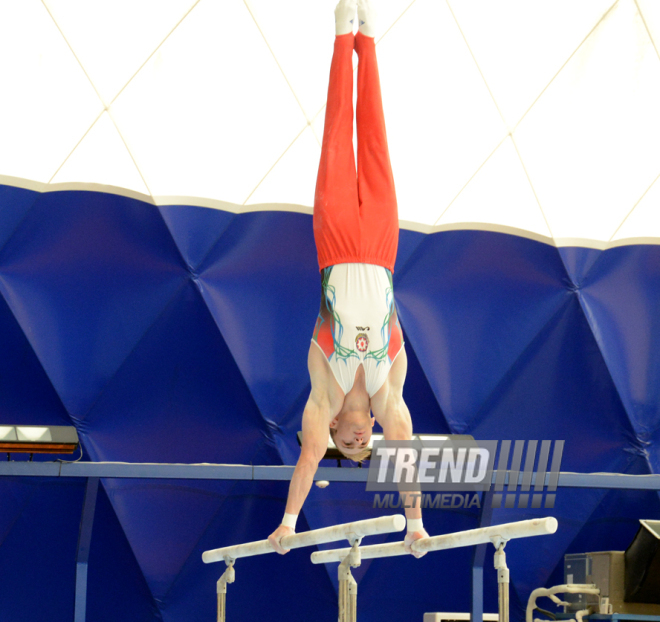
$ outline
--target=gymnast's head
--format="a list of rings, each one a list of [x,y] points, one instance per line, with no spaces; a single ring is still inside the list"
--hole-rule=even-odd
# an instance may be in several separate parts
[[[330,435],[337,449],[348,459],[358,462],[365,460],[370,454],[369,444],[375,419],[371,415],[369,407],[358,409],[348,409],[345,404],[341,411],[330,423]]]

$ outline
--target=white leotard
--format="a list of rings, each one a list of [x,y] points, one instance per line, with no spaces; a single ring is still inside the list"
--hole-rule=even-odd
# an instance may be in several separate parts
[[[391,272],[382,266],[360,263],[347,263],[328,267],[321,272],[323,278],[321,307],[312,340],[324,353],[336,379],[345,395],[352,389],[358,366],[363,364],[367,391],[371,398],[382,386],[396,357],[403,346],[403,338],[394,300]]]

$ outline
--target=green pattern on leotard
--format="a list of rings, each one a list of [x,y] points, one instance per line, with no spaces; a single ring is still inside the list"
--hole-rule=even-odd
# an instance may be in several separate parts
[[[393,284],[392,275],[389,269],[385,269],[388,276],[389,286],[386,290],[386,303],[388,310],[387,314],[384,319],[381,329],[381,335],[383,344],[384,344],[382,348],[377,350],[368,352],[364,358],[367,359],[373,359],[377,361],[377,364],[385,360],[388,355],[390,336],[390,329],[389,325],[392,317],[396,312],[394,303],[393,290]]]
[[[325,322],[330,321],[330,325],[334,346],[335,357],[345,361],[349,358],[354,357],[359,358],[358,353],[353,349],[341,345],[341,340],[344,329],[339,314],[335,311],[336,299],[335,290],[334,286],[330,285],[329,281],[333,266],[329,266],[323,270],[322,277],[322,295],[321,308],[313,338],[318,342],[318,334]]]

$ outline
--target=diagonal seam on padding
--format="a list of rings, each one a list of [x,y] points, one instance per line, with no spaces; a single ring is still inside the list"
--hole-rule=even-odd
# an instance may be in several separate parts
[[[569,279],[573,286],[580,309],[594,340],[597,347],[606,370],[615,389],[621,406],[623,411],[626,415],[631,430],[636,437],[636,430],[627,407],[619,392],[619,386],[613,375],[604,350],[604,344],[599,336],[600,332],[596,330],[596,323],[593,319],[583,298],[582,291],[585,288],[577,284],[571,276],[562,254],[558,251],[561,260],[566,270]],[[603,259],[605,253],[603,250],[594,260],[582,277],[582,283],[586,282],[589,276]],[[644,457],[652,473],[653,469],[649,461],[648,454],[645,454]]]
[[[482,421],[484,407],[499,388],[506,384],[513,374],[517,365],[533,347],[535,347],[539,341],[544,330],[558,318],[564,312],[571,303],[571,297],[567,295],[565,299],[558,304],[557,308],[540,327],[534,336],[524,348],[519,353],[503,373],[499,380],[485,397],[481,405],[473,417],[465,422],[468,429],[472,429]]]
[[[158,321],[177,300],[182,290],[188,285],[188,281],[195,281],[189,275],[178,288],[154,319],[135,343],[122,362],[105,384],[90,407],[81,420],[84,420],[89,413],[93,410],[102,396],[113,380],[122,369],[131,356]],[[263,417],[259,408],[235,360],[233,360],[235,366],[242,379],[247,390],[252,400],[255,410]],[[231,352],[229,347],[221,334],[223,340],[227,346],[227,349]],[[212,315],[205,304],[205,306],[212,320]],[[197,285],[194,290],[199,293]],[[203,295],[199,297],[203,300]]]
[[[199,283],[201,279],[193,279],[193,282],[214,324],[232,356],[234,364],[252,400],[259,415],[267,426],[270,425],[269,421],[262,412],[258,404],[250,386],[245,377],[240,365],[237,362],[234,356],[233,352],[214,315],[211,311],[208,304],[203,296],[201,287]]]
[[[103,487],[103,491],[108,500],[108,503],[121,530],[123,536],[132,554],[136,569],[138,569],[150,596],[153,610],[158,612],[158,619],[162,621],[162,615],[160,607],[158,605],[158,601],[153,594],[150,586],[145,576],[132,545],[130,538],[126,534],[122,521],[117,513],[111,496],[108,492],[105,486],[105,478],[101,478],[100,482]]]
[[[517,363],[537,342],[540,335],[547,326],[554,321],[557,316],[563,312],[573,299],[569,297],[557,310],[541,328],[538,332],[536,336],[520,354],[508,369],[494,388],[486,397],[484,404],[511,375],[513,369]],[[587,319],[587,325],[599,349],[601,360],[608,372],[612,385],[616,388],[616,384],[612,377],[600,347],[593,333],[593,330]],[[617,389],[617,395],[620,406],[630,419]],[[469,423],[471,425],[478,419],[482,411],[481,407],[476,415]],[[629,419],[630,432],[635,433],[634,427]],[[584,317],[584,311],[580,303],[579,307]],[[579,303],[579,294],[577,297]]]
[[[71,414],[66,407],[46,368],[41,360],[30,339],[23,328],[20,322],[16,318],[10,306],[7,302],[2,293],[2,288],[0,288],[0,296],[10,312],[14,320],[30,349],[34,355],[45,375],[50,385],[53,389],[53,391],[62,406],[62,408],[72,422],[73,421]],[[0,282],[2,282],[2,278],[1,269],[0,270]]]
[[[410,253],[404,264],[392,275],[396,274],[395,283],[405,276],[405,272],[412,260],[416,258],[419,253],[421,252],[422,246],[426,245],[427,242],[430,236],[438,234],[436,233],[430,233],[426,234],[422,234],[422,237],[419,242],[415,245],[414,250]],[[395,289],[395,300],[396,298],[396,287]]]
[[[0,295],[10,312],[17,326],[38,363],[44,374],[53,392],[62,408],[62,410],[66,415],[70,423],[75,426],[75,421],[71,414],[66,407],[49,374],[34,347],[31,341],[25,332],[22,326],[18,321],[11,310],[11,308],[4,298],[0,288]],[[2,279],[1,274],[0,276],[0,282]]]
[[[2,258],[2,252],[7,244],[13,237],[23,224],[27,218],[34,208],[37,202],[42,197],[42,192],[32,191],[30,192],[35,192],[35,196],[32,202],[25,212],[23,216],[16,225],[13,230],[7,238],[4,243],[0,249],[0,262]],[[16,188],[13,186],[6,186],[9,187]],[[1,272],[1,265],[0,270]]]
[[[566,271],[569,280],[575,290],[581,289],[582,285],[576,282],[576,280],[571,273],[567,265],[563,255],[558,247],[557,251],[559,255],[561,261]],[[604,251],[601,251],[588,268],[586,272],[582,275],[581,282],[583,283],[587,280],[589,276],[602,259],[604,255]]]
[[[183,265],[187,268],[189,274],[193,268],[186,259],[176,240],[170,227],[161,210],[161,206],[155,206],[158,213],[165,227],[169,234],[173,244],[176,249],[179,256]]]
[[[56,396],[57,400],[62,407],[62,410],[66,415],[69,421],[73,425],[75,425],[74,419],[64,403],[48,372],[40,358],[31,341],[25,332],[20,322],[16,318],[10,306],[4,297],[0,287],[0,297],[9,311],[17,327],[24,339],[27,345],[34,356],[44,374],[45,378],[52,389],[53,395]],[[1,269],[0,267],[0,281],[2,280]]]
[[[576,293],[580,309],[592,335],[599,352],[602,361],[608,373],[611,382],[616,391],[617,397],[622,409],[626,416],[631,432],[636,439],[637,437],[637,430],[632,417],[625,402],[621,397],[619,386],[613,375],[608,362],[608,357],[605,356],[604,345],[600,337],[600,333],[597,329],[596,322],[591,320],[591,315],[585,307],[585,303],[579,289]],[[654,473],[653,468],[649,460],[648,451],[641,454],[637,453],[641,458],[642,454],[647,463],[651,472]]]
[[[123,366],[132,353],[152,327],[170,305],[185,284],[186,278],[182,284],[165,304],[160,312],[156,314],[152,322],[147,326],[142,334],[136,340],[133,346],[102,388],[87,412],[78,419],[74,419],[66,407],[46,368],[41,360],[30,339],[23,328],[21,324],[15,317],[0,288],[0,294],[15,320],[36,358],[39,362],[55,394],[73,425],[78,421],[84,420],[87,415],[94,407],[105,390],[105,389]],[[29,214],[34,208],[37,201],[41,198],[43,193],[38,193],[30,207],[5,243],[6,244],[16,233]],[[182,256],[176,241],[174,241],[174,245],[182,261],[182,266],[187,266],[188,264]],[[2,267],[0,263],[0,282],[2,279]],[[168,233],[172,235],[166,222],[165,223]],[[0,250],[0,262],[2,258],[1,255],[3,246]],[[162,219],[163,217],[159,210],[157,211]]]
[[[607,358],[604,351],[604,345],[599,336],[601,332],[596,330],[596,323],[588,309],[581,293],[582,287],[576,287],[576,293],[580,308],[589,328],[591,332],[611,381],[616,390],[619,401],[626,416],[632,432],[636,435],[636,429],[632,421],[631,413],[629,412],[627,407],[619,392],[619,386],[613,375]],[[599,263],[604,259],[605,252],[601,252],[591,265],[583,277],[583,283],[588,277]],[[652,473],[653,471],[651,463],[650,465],[648,454],[645,452],[644,457]]]
[[[192,552],[196,550],[200,542],[205,535],[219,513],[231,497],[234,490],[240,483],[247,480],[234,480],[233,484],[224,496],[224,498],[205,526],[201,531],[199,537],[191,548]],[[164,602],[173,588],[190,560],[190,555],[181,565],[178,573],[172,580],[167,590],[164,594],[162,599]],[[266,441],[262,440],[255,449],[253,456],[250,460],[251,465],[253,457],[257,455],[264,445]]]
[[[519,353],[502,375],[499,382],[496,383],[490,393],[485,396],[482,405],[486,403],[493,394],[511,374],[513,369],[521,358],[527,353],[532,345],[536,343],[539,335],[564,309],[570,302],[570,298],[566,298],[565,302],[559,302],[557,308],[540,327],[536,334],[524,348]],[[465,422],[468,426],[473,427],[482,409],[481,407],[472,419]],[[427,240],[425,239],[416,247],[406,265],[408,264],[413,255],[417,254],[420,250],[421,245]],[[436,400],[439,404],[438,396],[432,385],[428,383]],[[428,382],[424,368],[420,361],[420,366],[424,372],[425,376]],[[567,272],[565,272],[566,277],[569,278]],[[411,339],[410,343],[414,350]],[[444,412],[440,409],[444,416]],[[562,261],[565,271],[565,267]]]
[[[205,535],[218,514],[231,497],[232,493],[241,480],[235,480],[234,483],[227,492],[224,498],[220,503],[218,507],[209,520],[206,526],[202,529],[199,537],[191,547],[191,551],[195,551],[200,541]],[[182,562],[178,572],[172,580],[169,586],[159,602],[165,602],[169,594],[175,585],[189,561],[192,555],[192,554]],[[140,564],[137,562],[141,570],[142,571]],[[145,577],[145,582],[148,584]]]
[[[93,410],[113,380],[124,366],[128,360],[147,334],[167,310],[175,301],[180,293],[185,287],[190,276],[182,277],[182,282],[171,297],[166,302],[163,307],[154,317],[142,333],[136,340],[131,348],[100,390],[95,399],[85,413],[80,417],[80,421],[84,421],[89,413]]]
[[[199,270],[213,250],[217,245],[223,237],[226,232],[236,219],[237,214],[233,213],[231,218],[227,222],[225,227],[223,228],[215,242],[212,244],[199,262],[198,266],[196,266],[195,270]]]
[[[187,280],[176,292],[172,298],[165,306],[161,312],[151,325],[138,341],[119,367],[113,377],[117,374],[130,357],[130,355],[139,344],[146,334],[156,322],[159,317],[164,313],[170,305],[174,303],[182,288],[187,285]],[[231,493],[241,480],[236,480],[217,509],[208,522],[207,526],[202,530],[198,539],[192,549],[193,551],[197,546],[198,542],[202,539],[215,519],[217,515],[231,496]],[[243,381],[246,390],[250,397],[255,410],[262,418],[267,423],[257,404],[247,383],[244,378],[240,369],[235,360],[233,360],[235,367]],[[178,573],[169,586],[162,599],[164,601],[176,582],[187,563],[187,559],[183,563]],[[259,443],[255,449],[255,455],[262,449],[266,442],[265,438]],[[109,386],[111,379],[110,379],[90,409],[87,414],[92,410],[105,389]],[[194,288],[197,292],[200,299],[204,300],[199,290],[199,285],[195,283],[196,287]],[[205,307],[209,315],[213,320],[216,325],[213,315],[205,303]],[[218,327],[218,329],[223,340],[225,339]],[[231,350],[225,340],[229,353]],[[135,556],[135,552],[131,544],[131,549]],[[120,525],[122,522],[117,515]],[[127,536],[127,540],[130,545],[130,540]],[[137,562],[138,565],[142,571],[140,564]]]
[[[164,216],[161,208],[170,207],[165,205],[161,206],[156,206],[157,210],[167,229],[183,263],[191,274],[193,277],[195,275],[208,256],[216,246],[234,220],[238,214],[237,213],[225,212],[233,215],[231,216],[220,232],[216,240],[209,248],[199,262],[198,266],[191,266],[179,246],[167,220]],[[200,208],[203,209],[214,209],[212,208]],[[181,206],[185,208],[189,206]]]
[[[411,350],[415,356],[417,360],[422,373],[423,378],[427,386],[437,405],[447,429],[452,430],[452,426],[450,425],[444,412],[438,400],[435,392],[426,372],[426,371],[419,361],[419,357],[411,341],[405,341],[405,346],[409,345]],[[397,308],[397,314],[402,325],[405,327],[405,322],[401,321],[401,316]]]
[[[234,356],[233,351],[223,333],[202,292],[202,289],[200,284],[203,280],[201,274],[198,278],[192,279],[204,303],[212,319],[227,347],[230,353]],[[245,385],[260,416],[266,425],[269,426],[270,422],[262,412],[258,404],[250,386],[245,377],[240,365],[237,363],[235,357],[234,359],[235,365]],[[218,244],[222,236],[215,242],[211,247],[205,257],[206,258]],[[200,261],[199,268],[203,265],[204,261]],[[234,221],[236,218],[231,218],[230,223]],[[223,234],[228,230],[225,227]],[[295,405],[295,400],[291,403]]]

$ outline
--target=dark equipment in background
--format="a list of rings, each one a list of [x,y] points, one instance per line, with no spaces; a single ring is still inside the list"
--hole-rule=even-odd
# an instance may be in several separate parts
[[[565,594],[564,599],[570,604],[566,608],[566,613],[573,613],[590,608],[596,614],[618,614],[622,613],[652,616],[660,616],[660,520],[640,520],[640,528],[626,551],[608,551],[565,555],[564,566],[564,577],[566,585],[577,584],[593,584],[600,590],[600,594]]]

